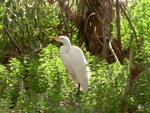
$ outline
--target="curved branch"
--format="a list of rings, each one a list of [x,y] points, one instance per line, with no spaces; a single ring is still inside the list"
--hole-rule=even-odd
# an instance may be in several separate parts
[[[117,60],[120,66],[121,66],[121,64],[117,56],[114,51],[113,47],[112,46],[112,39],[113,41],[112,37],[109,41],[109,46],[116,60],[116,62]]]

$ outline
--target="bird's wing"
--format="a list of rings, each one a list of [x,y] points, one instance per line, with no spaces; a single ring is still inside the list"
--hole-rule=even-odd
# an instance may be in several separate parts
[[[64,52],[64,49],[62,53],[60,50],[60,55],[63,62],[69,73],[73,79],[76,83],[80,83],[81,89],[81,90],[85,90],[85,92],[88,88],[88,80],[90,76],[89,73],[89,69],[87,65],[86,60],[82,51],[79,47],[75,46],[71,46],[69,50]]]
[[[71,61],[70,57],[68,53],[68,51],[67,53],[63,46],[60,48],[60,57],[65,67],[69,73],[69,74],[71,78],[71,79],[75,81],[76,84],[77,82],[77,80],[74,73],[72,68],[74,67],[70,64],[72,64]]]

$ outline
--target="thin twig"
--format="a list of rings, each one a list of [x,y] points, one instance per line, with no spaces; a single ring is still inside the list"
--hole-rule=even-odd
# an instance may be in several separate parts
[[[4,26],[4,30],[5,30],[8,36],[13,43],[14,45],[17,49],[20,54],[24,54],[23,53],[20,48],[19,46],[11,35],[6,27],[7,26]]]
[[[118,61],[119,65],[121,65],[121,64],[118,58],[113,49],[112,44],[112,39],[113,41],[112,37],[109,41],[109,46],[116,60]]]
[[[97,33],[96,32],[97,28],[96,30],[96,26],[95,25],[94,32],[96,37],[98,41],[101,45],[105,46],[99,39],[99,37]]]
[[[120,3],[120,7],[126,18],[128,22],[130,27],[132,30],[135,37],[136,42],[139,49],[139,41],[138,40],[136,31],[132,24],[128,15],[121,4]]]
[[[94,15],[96,15],[96,13],[94,12],[90,14],[87,19],[85,23],[84,32],[86,33],[87,26],[90,18]]]

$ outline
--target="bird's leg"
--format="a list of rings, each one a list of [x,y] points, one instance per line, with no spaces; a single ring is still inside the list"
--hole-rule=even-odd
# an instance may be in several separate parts
[[[81,107],[80,102],[81,104],[80,99],[80,83],[78,83],[78,88],[76,96],[75,109],[76,107],[75,111],[76,113],[80,113],[81,111]]]
[[[77,95],[76,93],[76,99],[78,99],[80,95],[80,82],[78,85]]]

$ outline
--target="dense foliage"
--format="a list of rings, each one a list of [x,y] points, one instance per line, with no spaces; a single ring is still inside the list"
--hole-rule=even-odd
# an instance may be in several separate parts
[[[129,62],[126,58],[124,65],[121,65],[117,62],[112,64],[108,64],[85,50],[84,46],[81,48],[83,49],[89,66],[91,70],[91,78],[89,82],[89,91],[81,93],[80,100],[76,100],[76,92],[77,90],[74,84],[70,79],[67,72],[62,63],[59,57],[59,49],[60,45],[52,41],[47,39],[47,35],[55,35],[64,34],[70,36],[73,44],[78,45],[76,37],[77,37],[77,30],[73,24],[65,17],[65,13],[60,10],[56,2],[52,5],[47,2],[42,2],[38,0],[5,0],[0,1],[0,76],[0,113],[7,113],[11,112],[20,113],[84,113],[116,113],[120,112],[123,100],[126,98],[129,111],[133,113],[150,113],[150,75],[149,65],[150,57],[150,19],[149,21],[150,13],[150,0],[138,0],[135,2],[130,2],[127,8],[132,23],[140,40],[140,47],[138,48],[134,34],[125,16],[121,15],[121,30],[122,40],[124,48],[128,47],[129,42],[135,50],[136,54],[135,58],[137,62],[146,64],[146,68],[143,69],[134,86],[129,92],[127,96],[124,95],[127,78],[129,74]]]

